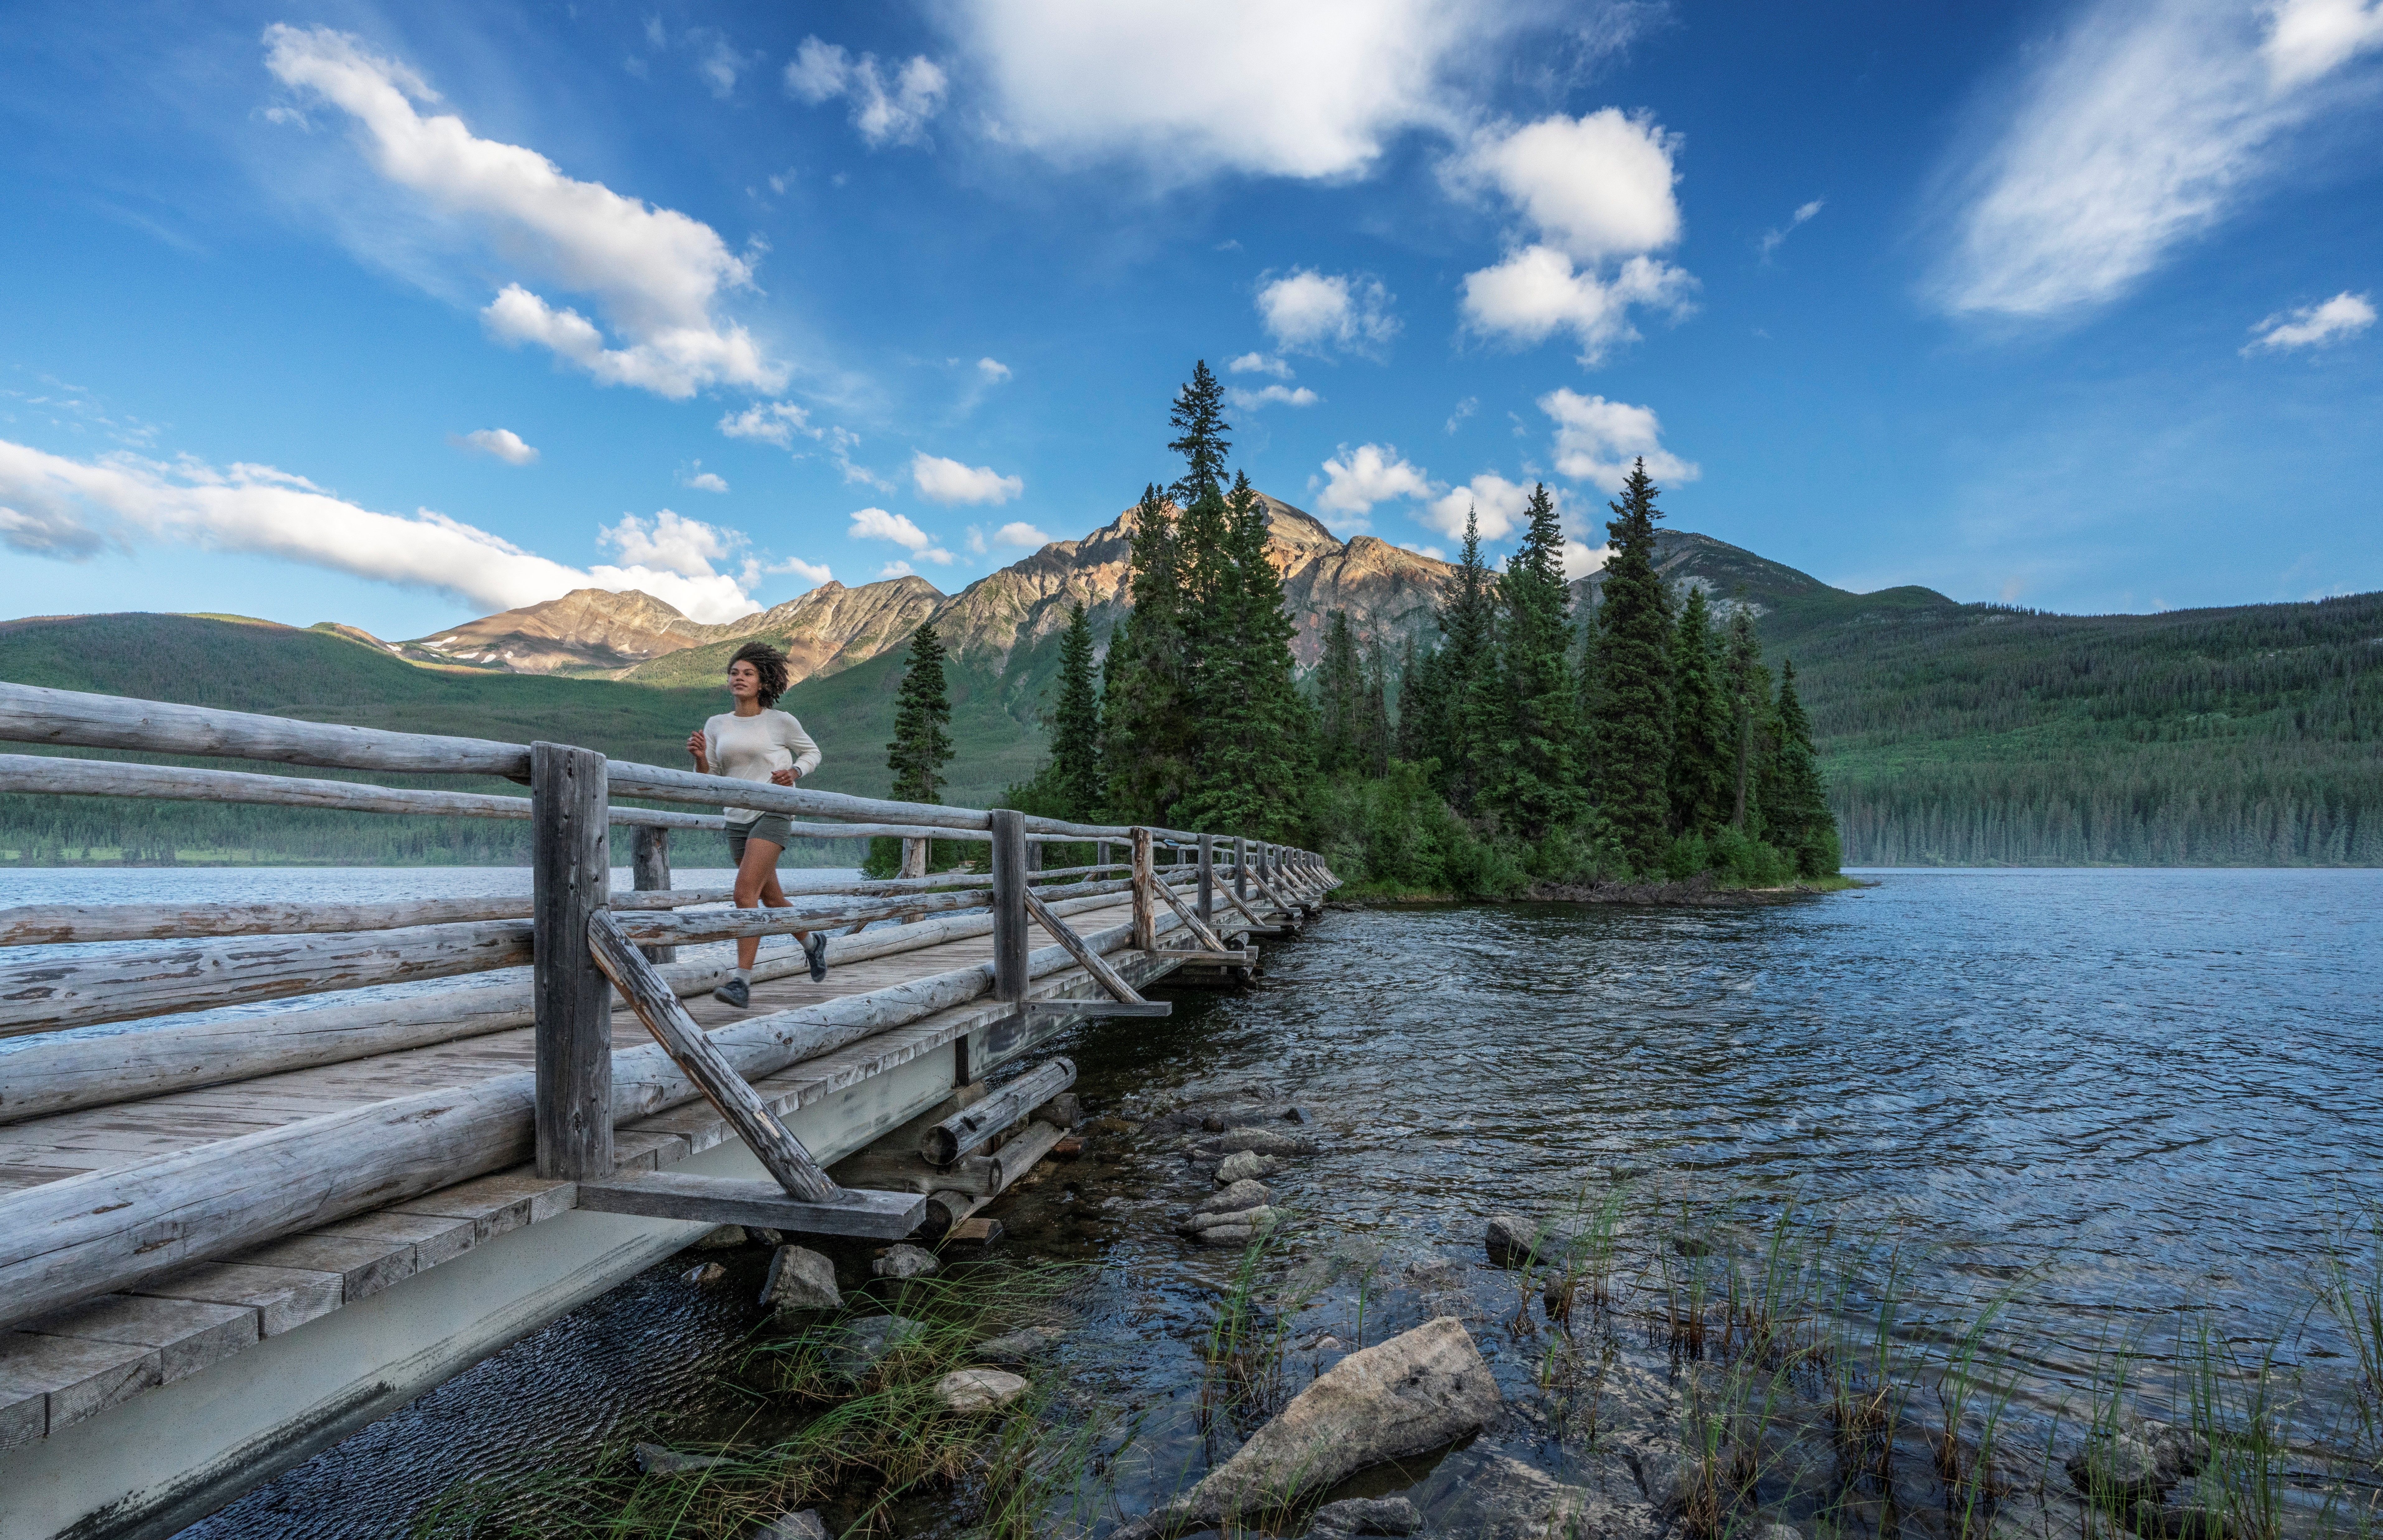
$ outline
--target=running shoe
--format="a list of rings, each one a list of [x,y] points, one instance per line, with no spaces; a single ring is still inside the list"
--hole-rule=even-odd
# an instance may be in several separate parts
[[[813,982],[825,980],[828,970],[826,954],[828,938],[821,932],[813,932],[804,938],[803,946],[809,961],[809,975]]]
[[[712,992],[713,998],[737,1008],[745,1008],[749,1004],[750,997],[749,989],[746,980],[732,977]]]

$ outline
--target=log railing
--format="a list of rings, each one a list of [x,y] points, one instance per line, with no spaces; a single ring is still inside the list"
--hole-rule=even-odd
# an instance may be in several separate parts
[[[0,908],[0,1037],[17,1039],[0,1058],[0,1124],[534,1026],[537,1068],[320,1117],[0,1195],[0,1327],[136,1282],[144,1275],[315,1226],[534,1157],[542,1175],[580,1183],[589,1206],[701,1216],[699,1178],[641,1188],[613,1175],[612,1127],[702,1095],[713,1101],[777,1179],[791,1215],[848,1211],[849,1234],[899,1234],[914,1215],[898,1194],[842,1194],[749,1091],[750,1079],[975,999],[998,1011],[994,1042],[1031,1042],[1034,1024],[1080,1014],[1164,1014],[1130,986],[1109,958],[1185,939],[1200,961],[1246,960],[1223,931],[1299,924],[1336,882],[1319,856],[1236,836],[848,796],[615,760],[586,748],[391,732],[0,683],[0,738],[51,751],[0,754],[0,793],[178,799],[532,821],[532,894],[389,904],[31,905]],[[993,961],[689,1034],[678,997],[709,991],[722,975],[714,963],[673,960],[683,945],[827,928],[832,965],[990,934]],[[672,887],[670,831],[722,828],[721,814],[631,807],[620,799],[784,813],[805,837],[904,840],[904,876],[887,881],[787,874],[787,908],[719,909],[728,893]],[[98,749],[395,774],[502,777],[528,785],[528,796],[388,787],[288,774],[71,758],[64,749]],[[655,1045],[613,1053],[609,1034],[616,988],[654,1032]],[[982,869],[926,873],[931,840],[988,846]],[[1080,968],[1101,992],[1092,999],[1033,999],[1034,979]],[[174,1018],[230,1004],[321,994],[328,999],[257,1016]],[[1085,935],[1068,918],[1112,904],[1130,893],[1130,922]],[[451,980],[432,992],[363,1002],[339,992],[431,978]],[[635,890],[611,890],[612,829],[627,831]],[[1052,844],[1092,844],[1092,864],[1045,870],[1039,856]],[[154,1024],[102,1038],[70,1029],[147,1018]],[[172,942],[159,949],[81,954],[84,943]],[[759,977],[793,970],[782,953]],[[1249,923],[1219,925],[1228,906]]]

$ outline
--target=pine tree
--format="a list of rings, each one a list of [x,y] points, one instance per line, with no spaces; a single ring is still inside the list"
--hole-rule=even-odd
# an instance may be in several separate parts
[[[1576,820],[1584,809],[1577,779],[1578,701],[1569,659],[1573,642],[1561,523],[1544,483],[1536,487],[1526,509],[1526,533],[1497,581],[1499,685],[1503,710],[1497,737],[1497,759],[1487,799],[1508,827],[1529,842]]]
[[[1394,750],[1397,758],[1417,765],[1433,758],[1438,749],[1432,735],[1441,713],[1438,689],[1437,652],[1419,650],[1415,638],[1410,634],[1403,643],[1397,694],[1397,720]]]
[[[1762,826],[1757,780],[1767,740],[1770,703],[1769,671],[1760,659],[1760,646],[1755,632],[1750,608],[1740,602],[1731,615],[1724,673],[1724,706],[1731,719],[1731,827],[1753,839],[1761,837]]]
[[[1809,877],[1833,875],[1838,870],[1840,844],[1833,816],[1828,809],[1808,719],[1797,692],[1792,660],[1783,660],[1778,694],[1772,713],[1772,740],[1762,780],[1766,838],[1794,859],[1798,876]]]
[[[1107,806],[1115,815],[1134,821],[1166,822],[1191,782],[1196,724],[1192,719],[1180,589],[1179,555],[1173,524],[1159,487],[1148,486],[1134,516],[1130,560],[1130,611],[1115,632],[1104,673],[1101,714],[1106,731],[1103,757],[1108,778]]]
[[[1726,708],[1707,598],[1701,587],[1691,584],[1673,638],[1672,652],[1673,733],[1670,761],[1669,801],[1673,828],[1679,833],[1705,834],[1730,820],[1735,753],[1732,713]]]
[[[1362,664],[1346,612],[1336,609],[1327,617],[1324,645],[1315,673],[1319,770],[1327,775],[1358,769],[1365,757],[1363,717],[1364,681]]]
[[[1205,827],[1253,831],[1258,837],[1280,840],[1294,835],[1315,764],[1314,713],[1297,684],[1291,647],[1296,627],[1286,608],[1280,575],[1271,561],[1266,502],[1242,473],[1237,473],[1227,501],[1227,546],[1233,583],[1217,606],[1223,619],[1216,634],[1232,641],[1211,660],[1211,676],[1217,683],[1195,732],[1200,753],[1197,783],[1179,819]]]
[[[1438,761],[1437,789],[1462,815],[1477,815],[1494,753],[1500,713],[1497,685],[1497,625],[1495,580],[1481,551],[1476,511],[1469,511],[1456,579],[1437,617],[1441,640],[1426,663],[1426,716],[1416,734],[1426,757]]]
[[[1177,505],[1187,510],[1207,494],[1222,496],[1229,441],[1224,436],[1231,428],[1222,416],[1224,388],[1203,361],[1196,361],[1193,380],[1182,387],[1170,409],[1169,424],[1181,435],[1166,446],[1186,459],[1186,473],[1168,488]]]
[[[956,750],[948,730],[951,712],[944,667],[946,652],[933,625],[928,622],[914,631],[896,699],[895,735],[888,746],[887,767],[892,773],[892,799],[931,804],[940,802],[942,767],[952,758]]]
[[[1378,636],[1370,642],[1365,650],[1364,705],[1361,737],[1362,758],[1359,769],[1365,776],[1377,779],[1387,775],[1393,745],[1393,733],[1389,707],[1389,691],[1386,653]]]
[[[1673,625],[1667,595],[1655,565],[1654,526],[1661,514],[1655,500],[1658,490],[1639,459],[1624,481],[1622,502],[1608,504],[1614,517],[1606,524],[1613,553],[1607,562],[1598,624],[1597,802],[1635,869],[1648,873],[1660,867],[1672,825],[1667,785],[1673,729],[1670,655]]]
[[[1072,607],[1068,627],[1062,639],[1057,698],[1052,720],[1050,784],[1068,810],[1062,816],[1080,820],[1093,819],[1104,804],[1106,789],[1102,756],[1102,729],[1099,696],[1093,680],[1093,641],[1085,606],[1080,601]]]

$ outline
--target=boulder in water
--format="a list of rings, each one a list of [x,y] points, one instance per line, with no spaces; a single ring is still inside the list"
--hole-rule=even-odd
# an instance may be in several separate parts
[[[1309,1528],[1315,1540],[1342,1535],[1373,1536],[1402,1536],[1414,1534],[1422,1526],[1421,1517],[1414,1504],[1402,1496],[1381,1498],[1351,1498],[1325,1505],[1313,1515]]]
[[[1272,1173],[1279,1164],[1275,1157],[1252,1151],[1241,1151],[1227,1156],[1218,1166],[1214,1176],[1218,1187],[1229,1187],[1240,1181],[1261,1178]]]
[[[884,1256],[875,1259],[871,1265],[874,1275],[902,1280],[931,1275],[940,1270],[940,1260],[932,1252],[909,1244],[897,1244],[888,1249]]]
[[[1029,1382],[1014,1374],[994,1369],[973,1368],[956,1371],[944,1376],[937,1384],[938,1394],[951,1410],[966,1414],[999,1410],[1024,1394]]]
[[[1263,1207],[1270,1203],[1270,1193],[1263,1184],[1253,1179],[1243,1179],[1233,1183],[1199,1204],[1195,1212],[1203,1214],[1233,1213]]]
[[[1246,1126],[1228,1128],[1204,1143],[1216,1152],[1229,1154],[1247,1152],[1268,1156],[1292,1156],[1311,1153],[1314,1148],[1313,1141],[1303,1137],[1271,1128]]]
[[[1490,1263],[1502,1266],[1521,1265],[1535,1259],[1541,1263],[1561,1256],[1570,1244],[1571,1237],[1550,1223],[1536,1223],[1514,1214],[1499,1214],[1488,1219],[1485,1236],[1485,1250]]]
[[[821,1254],[798,1246],[780,1246],[773,1254],[759,1302],[778,1312],[838,1309],[841,1301],[832,1261]]]
[[[1497,1386],[1467,1332],[1455,1316],[1442,1316],[1373,1348],[1351,1354],[1316,1379],[1233,1455],[1173,1503],[1117,1532],[1119,1539],[1145,1540],[1291,1505],[1301,1494],[1326,1490],[1358,1469],[1429,1451],[1478,1430],[1500,1407]]]

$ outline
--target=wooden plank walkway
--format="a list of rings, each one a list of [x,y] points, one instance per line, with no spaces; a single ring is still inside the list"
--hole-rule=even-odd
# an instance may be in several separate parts
[[[43,1437],[455,1258],[487,1241],[572,1209],[575,1184],[539,1177],[525,1164],[255,1248],[229,1260],[200,1263],[0,1332],[0,1449]],[[390,1099],[455,1087],[533,1066],[535,1029],[525,1028],[121,1104],[62,1113],[0,1127],[0,1192],[62,1179]],[[860,1041],[755,1082],[762,1098],[784,1116],[957,1041],[1010,1013],[989,997]],[[758,1015],[861,993],[992,959],[993,938],[979,935],[836,967],[818,984],[803,974],[755,983],[749,1008],[740,1011],[702,994],[685,1004],[707,1030]],[[665,1167],[735,1137],[710,1103],[698,1101],[620,1126],[616,1138],[620,1170]],[[1179,966],[1162,955],[1126,951],[1110,958],[1130,983],[1142,984]],[[1035,998],[1089,997],[1101,992],[1079,967],[1037,981]],[[1080,934],[1130,921],[1131,902],[1125,896],[1068,917]],[[634,1014],[616,1003],[611,1037],[616,1052],[648,1041]],[[854,1128],[812,1152],[825,1164],[883,1130]],[[1237,935],[1250,926],[1236,914],[1221,928]]]

